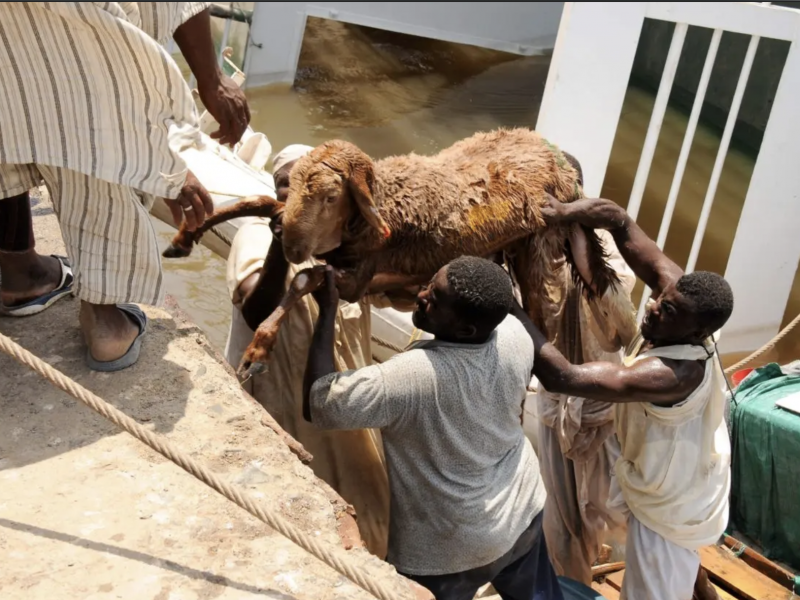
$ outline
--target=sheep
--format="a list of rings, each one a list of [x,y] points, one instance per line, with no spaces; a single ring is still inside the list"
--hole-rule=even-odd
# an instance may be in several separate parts
[[[572,268],[576,259],[583,261],[583,272],[593,273],[593,280],[583,287],[587,294],[603,294],[620,283],[595,232],[584,227],[579,257],[573,257],[568,244],[569,228],[545,225],[541,209],[552,197],[563,203],[582,198],[582,182],[572,159],[531,129],[515,128],[475,134],[432,156],[404,155],[374,161],[352,143],[335,139],[321,145],[297,162],[291,171],[289,193],[285,206],[273,199],[251,199],[209,219],[212,224],[243,214],[281,215],[282,247],[287,260],[297,265],[314,256],[337,268],[337,285],[342,299],[352,303],[368,293],[391,293],[428,282],[440,267],[462,254],[489,257],[502,253],[519,285],[525,310],[545,333],[551,303],[547,291],[555,260],[563,256]],[[259,327],[239,369],[242,376],[263,370],[284,315],[299,298],[322,285],[324,267],[303,270],[296,276],[277,309]],[[170,251],[179,254],[191,248],[193,234],[183,231],[177,235]],[[571,268],[574,279],[581,284],[581,269]],[[626,316],[633,308],[629,301],[619,309]]]

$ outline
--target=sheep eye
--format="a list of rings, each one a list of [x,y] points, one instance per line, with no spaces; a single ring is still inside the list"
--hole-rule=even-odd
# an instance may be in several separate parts
[[[326,198],[326,203],[333,203],[338,199],[338,195],[331,195]]]

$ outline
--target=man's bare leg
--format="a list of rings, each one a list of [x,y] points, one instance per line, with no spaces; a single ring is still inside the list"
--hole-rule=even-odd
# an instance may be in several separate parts
[[[33,234],[29,195],[26,193],[16,197],[0,200],[0,303],[7,307],[22,305],[56,289],[62,278],[61,262],[54,257],[40,255],[34,250],[35,242]],[[81,301],[80,322],[86,342],[94,358],[103,362],[116,360],[126,353],[139,333],[139,327],[114,305],[94,305]]]
[[[0,249],[0,301],[6,308],[24,304],[55,290],[60,283],[62,278],[61,263],[54,257],[40,255],[33,250],[29,250],[25,252],[5,252]]]
[[[35,250],[35,240],[32,227],[32,218],[29,194],[25,193],[14,197],[0,200],[0,303],[9,308],[26,303],[55,290],[61,281],[61,264],[56,258],[39,255]]]
[[[79,320],[84,338],[93,358],[99,362],[108,362],[116,360],[125,355],[139,334],[139,327],[123,312],[114,305],[99,305],[81,301]]]

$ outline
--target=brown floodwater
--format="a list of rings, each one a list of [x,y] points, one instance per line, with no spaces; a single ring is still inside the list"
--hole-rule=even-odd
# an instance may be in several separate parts
[[[315,145],[333,138],[349,140],[374,157],[413,152],[430,154],[478,131],[511,126],[535,127],[550,61],[548,56],[523,58],[499,52],[390,33],[328,21],[309,19],[295,85],[270,86],[248,92],[254,130],[267,134],[275,152],[292,143]],[[225,347],[231,310],[225,282],[225,262],[202,246],[188,259],[164,262],[168,288],[219,349]],[[729,153],[696,268],[724,272],[755,160],[745,151],[732,147]],[[719,132],[701,123],[696,134],[665,249],[680,265],[686,263],[720,139]],[[627,93],[602,195],[625,205],[629,196],[654,102],[654,93],[631,85]],[[686,112],[672,107],[667,110],[638,221],[649,235],[656,237],[688,120]],[[800,356],[800,335],[791,335],[764,359],[788,362]],[[800,312],[800,287],[796,280],[783,324]],[[166,245],[175,231],[161,223],[156,224],[161,241]],[[741,356],[724,358],[729,365]]]

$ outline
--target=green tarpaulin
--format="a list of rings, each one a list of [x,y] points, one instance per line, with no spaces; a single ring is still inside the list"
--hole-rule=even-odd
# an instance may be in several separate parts
[[[800,377],[795,364],[783,369],[774,363],[753,371],[737,388],[731,410],[733,456],[732,469],[731,519],[734,527],[761,546],[764,555],[771,559],[783,562],[800,571],[800,416],[777,406],[775,401],[800,392]]]

